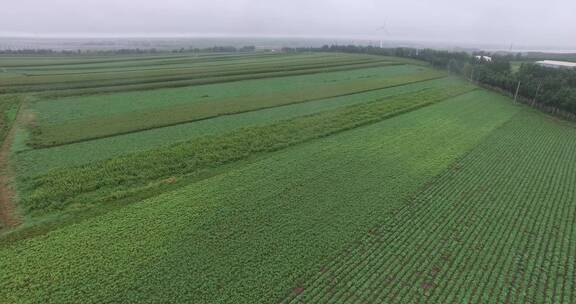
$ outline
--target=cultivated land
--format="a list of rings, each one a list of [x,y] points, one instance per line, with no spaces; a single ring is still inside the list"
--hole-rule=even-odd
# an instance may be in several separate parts
[[[576,125],[552,118],[418,62],[389,57],[329,53],[283,54],[253,52],[112,56],[0,56],[0,112],[0,137],[4,142],[0,188],[17,190],[1,202],[2,218],[19,219],[3,223],[0,244],[0,303],[148,302],[219,303],[482,303],[574,303],[576,244],[575,154]]]

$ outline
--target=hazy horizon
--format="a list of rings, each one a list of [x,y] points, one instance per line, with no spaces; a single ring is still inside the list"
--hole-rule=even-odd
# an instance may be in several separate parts
[[[187,1],[183,0],[147,1],[126,0],[121,3],[110,0],[87,0],[80,2],[69,0],[52,0],[48,6],[44,0],[22,0],[2,5],[5,13],[0,22],[0,36],[33,38],[54,37],[67,38],[144,37],[268,37],[370,39],[390,41],[417,41],[450,43],[464,45],[472,44],[574,48],[576,44],[573,40],[576,32],[576,23],[571,20],[576,9],[576,2],[567,0],[535,1],[504,1],[489,0],[470,4],[455,0],[423,1],[406,0],[402,2],[363,0],[348,1],[342,0],[325,0],[315,1],[293,0],[266,1],[262,0],[237,0]]]

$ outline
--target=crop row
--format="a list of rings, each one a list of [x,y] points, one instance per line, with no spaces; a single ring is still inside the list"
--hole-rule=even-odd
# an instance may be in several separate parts
[[[131,92],[121,92],[113,94],[101,94],[82,96],[73,96],[54,99],[40,99],[31,104],[31,110],[36,113],[36,120],[39,125],[60,124],[75,120],[81,120],[99,117],[105,117],[132,112],[142,112],[175,106],[188,105],[199,102],[226,100],[228,98],[244,98],[248,96],[267,95],[278,92],[292,91],[330,84],[343,83],[354,80],[372,80],[376,78],[383,78],[410,75],[431,70],[422,67],[404,65],[388,67],[376,67],[343,71],[265,79],[258,79],[175,88],[168,88],[156,90],[146,90]]]
[[[27,86],[54,85],[65,82],[74,84],[77,83],[83,83],[111,81],[126,78],[133,78],[136,80],[140,80],[148,78],[157,78],[160,80],[166,76],[189,75],[199,75],[224,71],[232,72],[244,69],[252,69],[256,70],[272,66],[278,66],[280,67],[289,65],[296,67],[306,64],[335,63],[340,62],[344,63],[355,62],[373,61],[379,58],[369,57],[327,56],[294,55],[290,56],[279,55],[265,58],[240,58],[236,60],[215,61],[211,61],[187,64],[176,64],[166,69],[163,64],[150,66],[145,69],[138,69],[126,68],[107,71],[100,71],[92,69],[83,72],[71,74],[54,72],[47,74],[45,73],[39,74],[28,72],[24,73],[25,77],[9,77],[3,80],[2,86],[9,87]]]
[[[149,72],[154,71],[171,70],[177,72],[182,69],[183,70],[194,68],[203,68],[247,66],[264,63],[289,63],[295,60],[302,62],[313,62],[319,60],[327,60],[329,57],[335,60],[350,59],[350,55],[336,54],[332,55],[316,54],[259,54],[261,55],[226,57],[215,57],[208,58],[186,57],[169,60],[136,62],[129,65],[109,66],[101,64],[77,67],[73,69],[64,69],[52,68],[46,71],[35,69],[26,74],[33,76],[57,76],[74,75],[87,76],[91,74],[110,74],[109,77],[114,77],[113,73]],[[391,60],[395,62],[400,60]]]
[[[84,303],[154,303],[158,302],[209,303],[275,303],[290,284],[306,270],[318,267],[347,244],[357,238],[431,178],[441,172],[455,159],[465,153],[486,135],[512,116],[518,110],[490,92],[477,91],[377,123],[313,141],[274,153],[252,163],[191,185],[37,237],[0,247],[0,302],[33,302],[39,298],[44,303],[70,303],[81,297]]]
[[[572,189],[576,181],[576,143],[572,127],[563,125],[535,113],[524,111],[445,172],[392,217],[371,229],[361,240],[323,267],[323,271],[313,276],[285,299],[284,303],[373,303],[377,302],[432,303],[468,302],[473,303],[574,303],[574,272],[576,253],[575,230],[576,216],[576,195]]]
[[[172,54],[150,55],[146,54],[130,55],[112,55],[90,56],[89,55],[75,56],[0,56],[0,60],[6,68],[13,69],[30,71],[35,70],[63,70],[81,68],[117,67],[128,66],[151,63],[158,64],[186,59],[187,60],[225,60],[229,58],[238,58],[254,56],[259,57],[267,56],[268,54],[259,52],[248,52],[246,53],[207,53],[185,54]],[[268,55],[274,56],[278,54],[270,54]]]
[[[171,65],[176,64],[190,64],[204,62],[232,61],[236,60],[256,58],[263,59],[270,57],[276,57],[278,54],[270,53],[227,53],[217,54],[201,53],[199,54],[186,54],[154,56],[142,55],[129,57],[113,56],[97,58],[81,56],[76,59],[72,60],[68,57],[57,58],[53,57],[19,58],[4,58],[0,57],[0,61],[2,61],[9,70],[16,70],[20,72],[41,73],[68,72],[72,73],[80,71],[94,71],[114,69],[137,68],[142,67]]]
[[[99,74],[73,75],[53,75],[30,77],[26,77],[19,82],[4,79],[0,90],[5,93],[24,92],[55,91],[69,89],[80,89],[102,87],[119,86],[160,82],[190,80],[215,77],[237,76],[251,74],[258,74],[274,72],[292,72],[317,68],[332,68],[340,66],[352,66],[356,64],[380,63],[385,62],[378,58],[331,58],[318,57],[302,58],[296,57],[289,61],[269,62],[252,61],[249,63],[230,66],[224,65],[217,65],[202,67],[184,67],[176,69],[124,72],[114,71],[109,73]]]
[[[319,86],[302,88],[298,90],[274,92],[267,94],[207,100],[173,107],[168,107],[142,112],[129,112],[86,120],[57,125],[40,126],[34,130],[30,145],[34,147],[47,147],[67,144],[130,133],[207,119],[225,115],[230,115],[275,107],[355,94],[423,81],[444,77],[443,73],[430,70],[413,75],[374,79],[363,79],[334,83],[327,83]]]
[[[128,55],[124,56],[120,55],[107,56],[109,55],[81,56],[76,57],[64,56],[54,56],[44,55],[34,56],[0,55],[0,59],[5,67],[10,68],[38,68],[54,66],[58,67],[63,66],[70,66],[88,64],[103,64],[119,62],[142,61],[168,59],[186,56],[190,56],[188,55],[161,54],[163,55]],[[225,56],[231,53],[220,53],[216,54],[208,53],[202,53],[198,56]]]
[[[21,201],[29,212],[36,211],[46,211],[63,208],[75,201],[92,201],[100,199],[118,198],[130,194],[154,183],[163,184],[162,180],[189,175],[199,175],[210,169],[260,153],[274,151],[306,141],[379,121],[389,117],[419,108],[471,91],[474,87],[467,85],[458,84],[453,87],[438,89],[430,89],[320,113],[279,122],[268,126],[245,128],[222,136],[202,138],[160,149],[133,154],[75,168],[56,170],[24,182],[31,193]]]
[[[431,88],[439,89],[453,86],[464,81],[450,77],[410,84],[374,91],[296,104],[233,115],[133,133],[44,149],[32,149],[24,144],[27,140],[26,134],[23,130],[17,133],[18,145],[15,149],[19,175],[35,176],[57,167],[61,168],[81,165],[118,156],[123,154],[149,150],[205,136],[212,136],[224,134],[240,128],[267,125],[279,121],[367,102]],[[155,94],[162,94],[168,100],[175,103],[188,97],[191,101],[193,96],[216,95],[216,86],[213,90],[192,92],[182,88],[150,92],[146,94],[126,93],[110,95],[105,99],[96,99],[96,96],[71,98],[70,101],[61,99],[58,103],[48,102],[46,104],[34,103],[33,112],[47,114],[55,110],[53,119],[68,118],[80,113],[90,113],[98,110],[97,106],[87,106],[91,104],[98,105],[102,108],[120,113],[126,109],[114,107],[116,99],[121,103],[130,104],[132,100],[138,100],[142,106],[146,100],[154,101],[159,99]],[[241,96],[248,93],[251,84],[245,81],[241,87],[218,85],[221,99],[227,93]],[[266,84],[254,86],[259,92],[265,89],[278,90],[273,82],[266,82]],[[373,74],[368,72],[356,74],[348,71],[348,74],[352,79]],[[318,85],[314,78],[307,77],[303,82]],[[49,121],[53,115],[43,118],[41,114],[36,116],[39,121]],[[336,78],[326,75],[327,82]],[[284,82],[282,88],[291,83]],[[244,93],[241,89],[248,89]],[[75,107],[82,104],[81,108]]]
[[[384,66],[397,65],[397,63],[381,62],[366,63],[347,65],[339,65],[332,67],[324,67],[298,69],[290,71],[275,71],[260,73],[255,73],[241,74],[229,76],[220,76],[178,80],[146,82],[133,84],[103,86],[84,88],[72,88],[34,93],[37,97],[48,99],[71,96],[88,95],[121,92],[129,92],[147,90],[153,90],[167,88],[177,88],[189,86],[211,84],[232,82],[246,80],[272,78],[302,75],[316,74],[339,71],[344,71],[367,68]]]

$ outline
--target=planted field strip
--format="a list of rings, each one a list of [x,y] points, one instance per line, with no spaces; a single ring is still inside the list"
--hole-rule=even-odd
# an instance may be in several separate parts
[[[105,83],[105,81],[124,80],[128,78],[138,81],[142,79],[150,78],[162,80],[166,77],[171,77],[180,75],[195,76],[213,75],[218,76],[220,72],[228,74],[240,72],[258,72],[265,68],[267,72],[271,68],[301,68],[305,65],[318,65],[323,64],[329,66],[343,64],[363,63],[383,61],[379,58],[329,57],[296,56],[287,58],[288,57],[280,56],[266,59],[244,59],[237,62],[213,62],[199,63],[191,65],[179,65],[169,70],[155,70],[151,69],[145,70],[117,70],[103,73],[101,72],[94,73],[90,71],[83,74],[41,74],[37,75],[30,73],[26,73],[24,77],[20,77],[13,80],[9,78],[4,80],[2,86],[6,87],[51,85],[57,86],[60,82],[68,85],[93,82],[99,84]]]
[[[73,64],[62,64],[52,61],[53,64],[47,65],[32,65],[17,67],[8,67],[8,71],[14,71],[30,73],[31,75],[49,73],[73,73],[92,72],[97,73],[107,71],[131,69],[135,69],[175,65],[192,64],[210,62],[218,63],[222,61],[227,62],[233,62],[241,60],[253,59],[266,60],[269,58],[279,58],[283,56],[271,53],[240,53],[234,54],[193,55],[189,54],[183,55],[171,55],[160,57],[150,57],[146,56],[126,58],[125,60],[120,60],[93,62],[89,60],[77,62]],[[12,64],[11,60],[3,61],[0,57],[0,62]],[[284,56],[286,59],[290,56]]]
[[[516,116],[438,178],[393,216],[368,231],[365,236],[303,283],[299,283],[284,303],[446,303],[459,302],[482,303],[575,303],[576,215],[576,153],[576,133],[573,125],[557,122],[541,114],[525,110]]]
[[[13,73],[9,75],[1,74],[15,81],[26,79],[32,76],[47,76],[59,74],[63,76],[70,73],[75,74],[99,74],[113,72],[132,71],[170,68],[174,69],[196,67],[200,68],[234,66],[242,65],[249,66],[276,63],[307,63],[352,60],[377,60],[389,62],[395,62],[407,64],[418,64],[422,62],[405,59],[391,57],[364,55],[357,55],[330,53],[291,54],[276,54],[254,53],[250,54],[229,56],[176,56],[159,60],[142,58],[142,60],[110,63],[84,64],[77,64],[66,66],[55,65],[23,68],[12,68],[4,66],[10,62],[0,59],[0,63],[7,71]],[[45,79],[52,79],[48,77]]]
[[[190,105],[199,102],[217,101],[231,99],[248,102],[251,96],[278,94],[329,85],[350,81],[383,79],[401,76],[416,75],[423,72],[430,72],[431,70],[424,67],[404,65],[402,66],[367,68],[309,75],[303,75],[265,79],[248,80],[233,82],[154,90],[66,97],[54,99],[40,99],[31,105],[36,116],[38,125],[59,124],[87,119],[91,119],[135,112],[143,112],[176,106]]]
[[[73,144],[43,149],[32,149],[26,146],[27,139],[25,131],[20,132],[13,150],[17,152],[16,157],[18,161],[18,173],[23,176],[31,176],[43,173],[53,168],[60,168],[80,165],[119,156],[123,154],[149,150],[205,136],[211,136],[223,134],[245,127],[270,125],[275,122],[335,109],[419,91],[426,89],[445,89],[465,82],[457,78],[448,77],[440,79],[427,81],[374,91],[346,96],[307,102],[234,115],[226,116],[163,128],[155,129]],[[58,104],[59,111],[64,117],[63,109],[71,110],[78,113],[89,109],[80,110],[71,106],[75,104],[88,104],[87,98],[83,98],[81,102]],[[54,103],[46,103],[46,108],[57,107]],[[47,113],[43,108],[36,107],[37,112]],[[146,95],[131,97],[139,101]],[[165,95],[172,100],[176,99],[166,91]],[[119,101],[128,102],[126,94],[120,94],[125,96]],[[239,92],[240,88],[233,88],[230,92]],[[111,95],[105,100],[113,102]],[[242,88],[246,88],[249,84],[244,84]],[[101,107],[109,108],[111,106],[103,105]],[[271,87],[269,83],[263,87]],[[65,116],[73,116],[71,112]],[[120,108],[114,111],[121,112]],[[154,99],[155,95],[149,96]]]
[[[25,56],[11,55],[0,55],[0,61],[2,65],[8,68],[28,68],[39,67],[60,66],[84,64],[97,64],[118,62],[122,62],[161,59],[168,59],[180,56],[177,55],[169,54],[164,54],[160,55],[129,55],[123,56],[121,55],[81,56],[76,57],[64,56],[44,56],[40,55],[36,56],[29,55]]]
[[[153,72],[157,73],[166,72],[181,73],[191,69],[211,67],[235,67],[243,65],[250,66],[251,62],[256,63],[264,63],[268,62],[281,63],[283,62],[290,63],[294,58],[287,56],[270,56],[264,57],[248,58],[223,59],[219,60],[213,59],[205,59],[205,62],[191,61],[188,59],[182,59],[177,61],[161,62],[157,63],[153,62],[137,63],[132,66],[108,67],[102,67],[98,65],[94,67],[89,67],[61,70],[34,70],[25,74],[29,77],[68,76],[81,76],[86,77],[93,74],[100,74],[104,75],[109,74],[107,79],[113,78],[117,78],[121,75],[128,73],[140,72],[144,73]],[[296,58],[300,60],[307,58],[304,56]]]
[[[144,90],[152,90],[166,88],[175,88],[196,85],[223,83],[254,79],[261,79],[312,74],[317,74],[338,71],[347,71],[366,68],[398,65],[398,63],[382,62],[376,62],[374,63],[364,63],[348,65],[339,65],[332,67],[325,66],[318,68],[299,69],[291,71],[275,71],[259,73],[252,73],[227,76],[218,76],[193,79],[185,78],[181,80],[157,81],[146,81],[135,84],[130,84],[103,86],[83,88],[75,88],[38,92],[34,92],[35,95],[44,98],[56,98],[70,96],[87,95],[108,93],[137,91]]]
[[[203,58],[200,59],[195,57],[177,58],[172,60],[152,61],[138,62],[128,65],[124,64],[116,66],[92,65],[86,67],[82,66],[77,66],[63,70],[52,68],[48,70],[35,69],[25,73],[30,76],[50,76],[81,75],[116,73],[121,76],[124,73],[170,70],[174,71],[183,70],[194,68],[202,69],[207,68],[224,67],[228,68],[241,66],[250,67],[271,63],[278,64],[308,63],[327,62],[330,60],[341,61],[339,60],[361,59],[359,58],[352,58],[348,55],[297,54],[281,54],[277,55],[267,54],[260,55],[229,57]],[[119,78],[113,74],[109,74],[109,78]],[[396,62],[402,62],[399,60],[393,60],[389,59],[385,61]],[[372,57],[364,57],[365,60],[372,59],[376,59]]]
[[[23,198],[22,203],[28,212],[39,211],[43,212],[63,208],[75,201],[84,202],[121,197],[133,194],[143,188],[163,185],[163,179],[188,175],[197,176],[212,168],[261,153],[279,150],[302,142],[369,124],[432,104],[474,90],[472,85],[456,85],[450,88],[430,89],[343,108],[279,122],[268,126],[247,128],[216,137],[206,137],[160,149],[125,156],[76,168],[70,168],[52,171],[44,175],[23,182],[28,195]]]
[[[194,67],[216,67],[247,65],[253,63],[264,63],[268,62],[281,63],[290,63],[295,60],[303,63],[305,59],[309,62],[316,62],[320,59],[324,61],[331,60],[340,60],[346,58],[351,59],[350,54],[324,54],[312,53],[310,54],[254,54],[250,56],[221,57],[201,58],[194,57],[178,58],[170,60],[153,61],[137,62],[128,64],[124,63],[109,66],[102,64],[68,67],[61,69],[57,67],[41,68],[35,68],[25,73],[31,76],[39,75],[58,74],[66,75],[77,74],[98,74],[114,72],[127,72],[140,71],[188,69]],[[423,62],[401,58],[378,56],[379,61],[402,64],[423,65]],[[373,57],[363,57],[366,59],[376,59]]]
[[[188,105],[143,112],[134,112],[89,120],[39,127],[34,130],[30,145],[34,147],[46,147],[62,145],[141,131],[207,119],[225,115],[229,115],[306,102],[379,90],[390,87],[440,78],[446,76],[442,73],[431,71],[407,76],[403,76],[380,79],[365,79],[334,84],[327,84],[317,87],[302,89],[296,91],[278,92],[267,95],[249,96],[245,98],[229,98],[221,100],[212,99],[205,102],[201,101]]]
[[[293,281],[309,269],[316,269],[394,209],[402,205],[403,200],[476,144],[486,135],[511,117],[519,109],[510,103],[501,102],[496,95],[482,91],[475,92],[374,124],[273,153],[258,161],[192,185],[50,233],[0,248],[0,302],[30,302],[41,298],[45,304],[71,302],[81,297],[83,302],[171,302],[268,303],[277,301]]]
[[[104,66],[108,64],[117,64],[121,65],[135,63],[140,63],[159,60],[174,60],[180,58],[209,58],[211,59],[233,57],[260,56],[264,56],[266,53],[245,52],[243,53],[208,53],[186,54],[168,54],[150,55],[146,54],[138,55],[120,55],[116,54],[112,55],[90,56],[91,55],[74,57],[66,56],[17,56],[19,55],[10,56],[0,55],[0,61],[4,67],[11,68],[28,68],[32,69],[43,68],[55,68],[59,69],[85,65],[90,66]]]
[[[315,58],[294,59],[286,62],[264,62],[254,61],[250,64],[231,66],[212,66],[189,68],[184,68],[176,70],[157,70],[126,72],[125,73],[113,72],[102,74],[70,75],[52,75],[32,77],[27,77],[19,82],[3,79],[3,84],[0,88],[0,92],[10,93],[42,91],[52,91],[68,89],[78,89],[141,84],[160,82],[191,80],[198,80],[204,78],[227,77],[265,74],[275,72],[300,72],[322,68],[332,68],[352,66],[360,64],[390,64],[377,57],[369,58],[327,58],[319,57]]]

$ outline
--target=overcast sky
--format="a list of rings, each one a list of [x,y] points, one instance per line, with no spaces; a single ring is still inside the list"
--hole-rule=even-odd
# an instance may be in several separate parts
[[[380,37],[391,40],[417,40],[472,43],[489,43],[550,46],[574,46],[576,42],[576,0],[485,0],[479,1],[457,0],[249,0],[18,0],[0,0],[1,13],[0,22],[0,35],[63,35],[80,36],[88,34],[97,35],[151,35],[155,36],[184,34],[251,36],[299,36],[375,38]],[[386,30],[377,30],[385,25]]]

